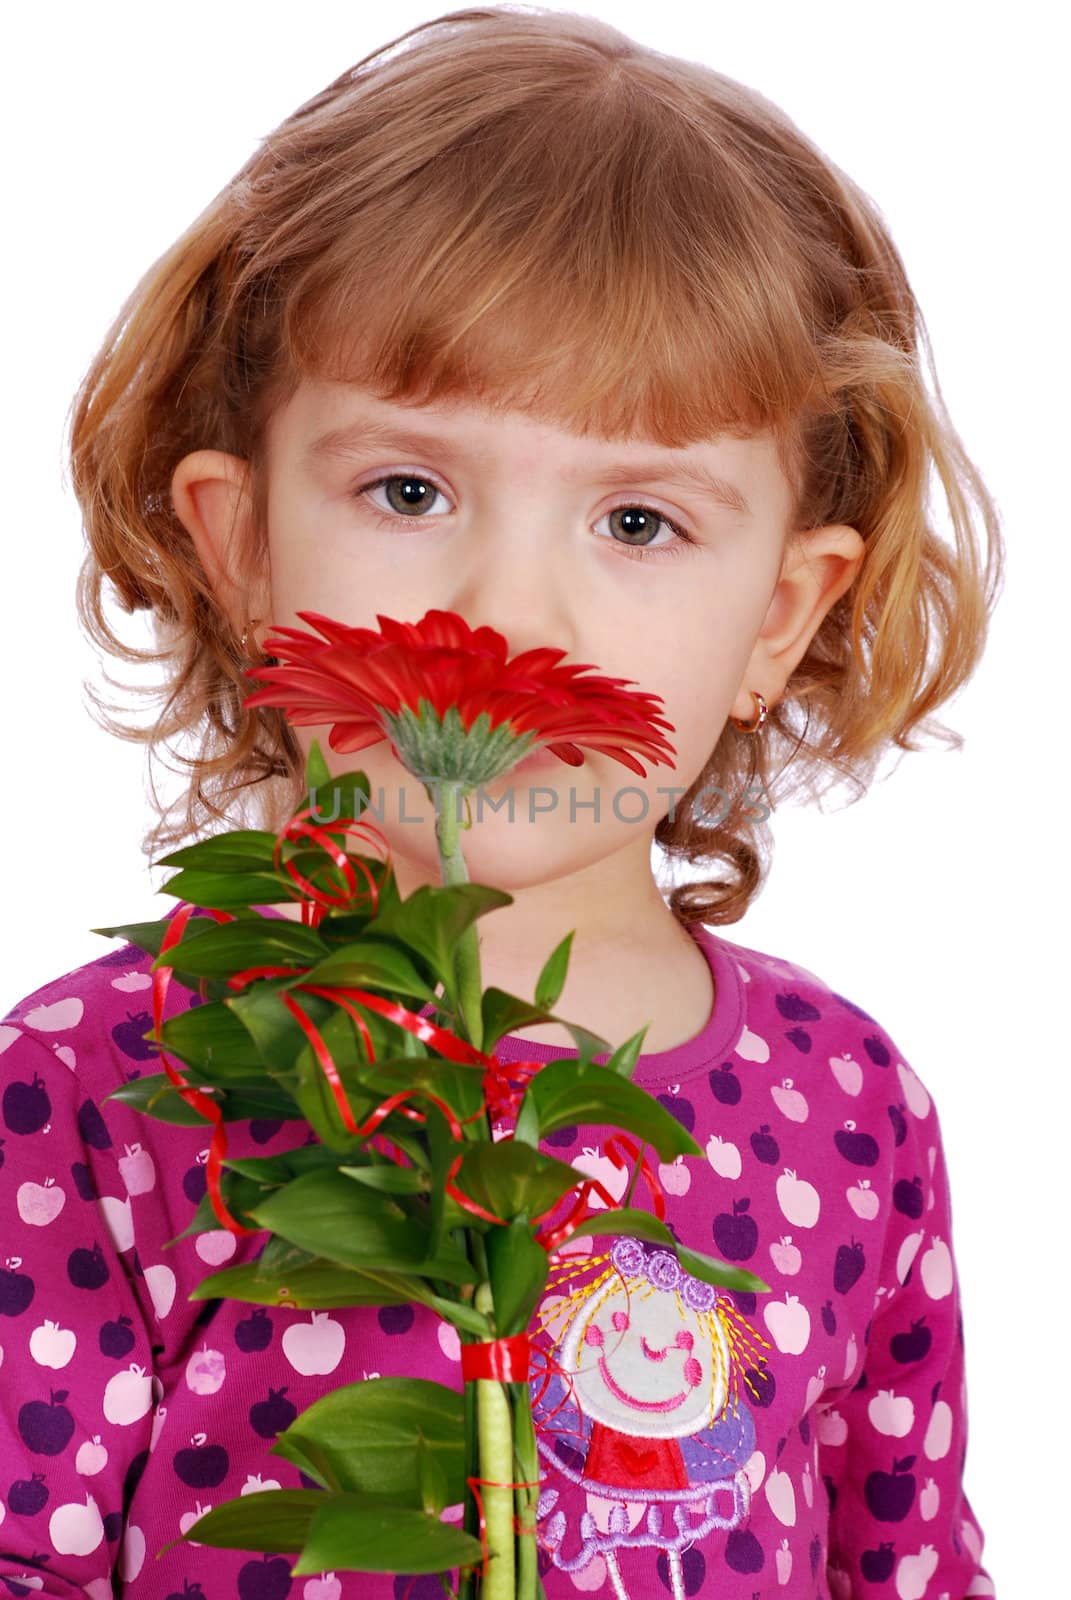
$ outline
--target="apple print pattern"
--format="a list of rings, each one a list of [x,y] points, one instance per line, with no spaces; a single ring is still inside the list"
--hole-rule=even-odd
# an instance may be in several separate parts
[[[613,1235],[570,1241],[558,1255],[533,1327],[541,1472],[540,1567],[547,1600],[574,1596],[816,1600],[928,1600],[995,1593],[982,1562],[982,1537],[961,1485],[966,1436],[963,1354],[947,1177],[936,1113],[927,1090],[877,1021],[804,968],[692,926],[715,979],[715,1005],[705,1030],[674,1050],[640,1056],[634,1076],[688,1128],[706,1156],[658,1166],[668,1224],[679,1243],[749,1267],[772,1286],[768,1296],[713,1291],[681,1272],[672,1254]],[[34,991],[0,1020],[0,1579],[9,1592],[157,1600],[427,1600],[442,1594],[437,1578],[329,1572],[293,1578],[287,1556],[180,1542],[156,1556],[210,1508],[245,1493],[316,1485],[270,1449],[279,1432],[327,1389],[374,1375],[420,1375],[460,1387],[457,1334],[419,1306],[304,1311],[188,1297],[210,1270],[255,1259],[267,1235],[236,1238],[221,1228],[179,1239],[204,1191],[209,1127],[159,1124],[104,1096],[128,1078],[152,1071],[150,956],[126,944]],[[604,1154],[607,1129],[555,1132],[545,1146],[620,1197],[627,1177]],[[228,1125],[230,1154],[266,1155],[304,1140],[302,1124],[259,1120]],[[497,1048],[505,1062],[560,1059],[567,1050],[508,1037]],[[200,1002],[173,981],[165,1016]]]

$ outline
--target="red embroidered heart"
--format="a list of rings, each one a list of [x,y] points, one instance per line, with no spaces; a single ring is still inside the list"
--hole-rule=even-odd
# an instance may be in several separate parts
[[[658,1452],[654,1449],[635,1446],[623,1438],[618,1445],[619,1453],[623,1463],[634,1477],[641,1477],[654,1467],[658,1459]]]

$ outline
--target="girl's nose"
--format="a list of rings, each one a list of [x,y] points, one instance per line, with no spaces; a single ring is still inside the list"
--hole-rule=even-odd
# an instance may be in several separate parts
[[[548,540],[546,555],[539,552],[540,539],[531,528],[518,537],[505,533],[474,542],[471,557],[466,557],[463,571],[450,575],[444,608],[456,610],[473,629],[487,624],[508,638],[511,656],[536,647],[554,647],[570,652],[576,649],[571,606],[572,595],[560,562],[554,560]]]

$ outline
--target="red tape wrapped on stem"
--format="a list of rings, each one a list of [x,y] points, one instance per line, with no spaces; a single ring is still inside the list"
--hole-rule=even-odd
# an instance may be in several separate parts
[[[515,1335],[484,1342],[461,1344],[461,1368],[463,1380],[467,1382],[479,1379],[494,1379],[504,1382],[527,1382],[529,1377],[531,1350],[529,1335],[524,1332]]]

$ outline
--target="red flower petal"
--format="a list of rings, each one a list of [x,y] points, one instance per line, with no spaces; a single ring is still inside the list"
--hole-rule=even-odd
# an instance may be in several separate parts
[[[532,735],[568,765],[583,765],[582,747],[604,753],[644,777],[647,773],[635,756],[672,766],[666,756],[676,751],[657,729],[673,730],[673,725],[655,712],[661,698],[626,688],[633,680],[581,675],[595,670],[590,664],[561,664],[566,651],[549,647],[530,648],[509,660],[507,639],[489,625],[473,629],[456,613],[431,609],[415,624],[377,614],[379,630],[352,627],[316,612],[297,613],[321,635],[278,625],[264,643],[264,651],[285,664],[247,669],[246,675],[268,684],[245,698],[245,706],[281,706],[293,725],[334,724],[328,742],[337,751],[353,752],[392,737],[385,720],[407,710],[419,718],[425,701],[440,720],[454,706],[466,732],[485,713],[492,731],[507,725],[517,736]]]

